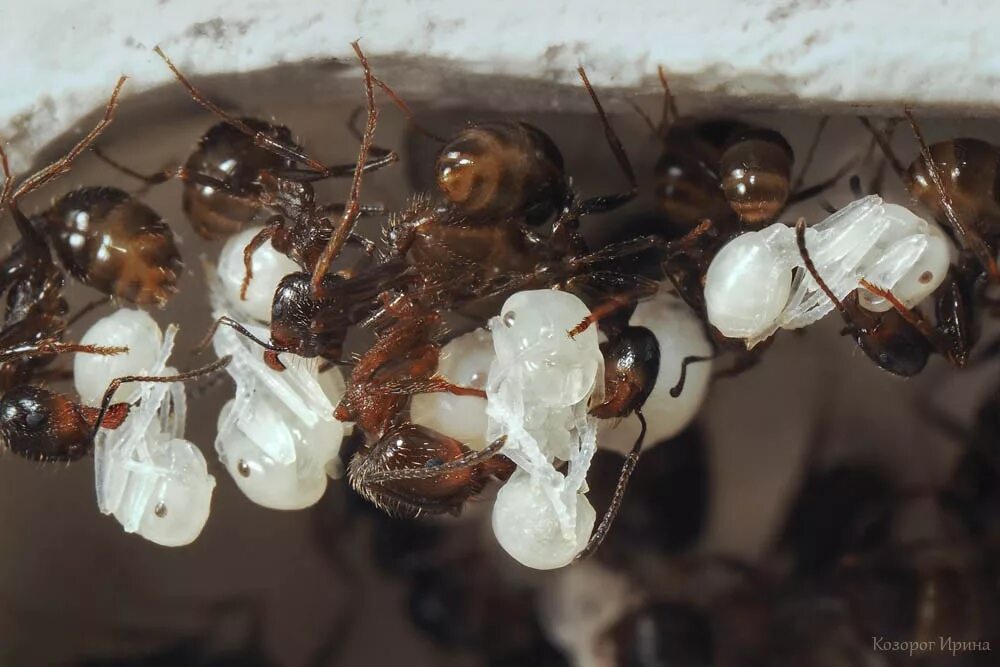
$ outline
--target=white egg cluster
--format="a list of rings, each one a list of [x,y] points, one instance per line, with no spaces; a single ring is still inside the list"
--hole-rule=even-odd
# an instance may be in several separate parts
[[[950,258],[949,245],[940,228],[898,205],[886,204],[876,195],[856,200],[806,231],[806,246],[820,276],[840,300],[858,288],[862,278],[891,292],[907,307],[912,307],[932,293],[946,277]],[[725,336],[745,339],[749,349],[778,330],[804,328],[828,314],[835,307],[804,268],[793,228],[777,223],[759,231],[742,234],[723,247],[713,260],[706,275],[705,296],[709,321]],[[861,290],[859,304],[878,313],[892,307],[884,299]]]
[[[333,417],[334,407],[344,393],[343,379],[336,367],[319,374],[320,360],[281,355],[287,370],[275,371],[264,364],[261,347],[229,328],[221,327],[213,337],[213,347],[219,357],[231,354],[232,360],[226,369],[236,384],[236,395],[220,411],[215,446],[221,460],[239,487],[250,500],[265,507],[286,510],[301,509],[315,504],[324,494],[329,476],[340,476],[343,468],[338,454],[345,426]],[[265,243],[254,255],[254,276],[249,286],[246,302],[240,300],[240,286],[244,272],[242,249],[258,229],[248,230],[230,239],[222,251],[217,271],[218,281],[212,284],[213,316],[229,315],[260,339],[267,340],[270,334],[264,323],[270,319],[271,298],[278,283],[286,274],[298,270],[296,265]]]
[[[134,532],[153,542],[166,546],[182,546],[195,540],[207,522],[215,479],[208,472],[204,456],[194,444],[183,438],[186,412],[186,398],[184,384],[141,382],[123,386],[122,393],[114,398],[135,403],[125,421],[116,429],[99,429],[95,442],[95,481],[98,506],[104,514],[113,514],[127,532]],[[75,382],[82,401],[95,407],[112,379],[126,375],[171,375],[177,372],[166,365],[173,348],[177,328],[171,324],[164,335],[146,312],[122,309],[94,324],[82,340],[129,346],[129,353],[110,357],[95,355],[77,355],[74,366]]]
[[[600,400],[603,389],[603,360],[594,326],[571,339],[567,332],[590,314],[586,306],[574,295],[553,289],[514,293],[505,303],[499,316],[491,319],[490,326],[496,356],[490,368],[487,386],[488,441],[507,436],[503,452],[518,468],[498,494],[493,511],[493,530],[501,546],[520,563],[540,570],[566,566],[586,546],[597,516],[586,496],[586,476],[597,445],[597,420],[587,413],[592,398]],[[558,468],[562,462],[568,462],[565,474]]]

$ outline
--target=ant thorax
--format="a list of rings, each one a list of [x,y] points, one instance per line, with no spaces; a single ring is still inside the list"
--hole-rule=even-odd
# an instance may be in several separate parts
[[[854,201],[806,231],[806,247],[818,273],[839,301],[858,289],[861,279],[892,292],[902,304],[910,309],[932,293],[946,277],[950,259],[949,245],[941,229],[901,206],[883,203],[881,198],[873,195]],[[725,245],[714,258],[706,274],[705,293],[709,322],[725,336],[745,339],[748,350],[780,329],[796,329],[808,326],[828,314],[836,306],[806,270],[793,228],[778,222],[759,231],[742,234]],[[892,308],[886,300],[861,289],[858,304],[876,313]]]
[[[586,475],[597,446],[597,419],[587,413],[591,400],[602,400],[604,363],[595,326],[571,339],[567,332],[591,313],[575,295],[554,290],[519,292],[506,301],[499,316],[490,320],[496,358],[491,365],[487,385],[488,442],[505,435],[507,440],[502,452],[519,467],[498,494],[493,512],[493,529],[502,547],[523,564],[540,569],[550,569],[567,565],[584,548],[593,529],[597,514],[585,496]],[[568,462],[565,473],[560,471],[561,462]]]
[[[215,446],[221,460],[239,487],[254,502],[273,509],[301,509],[315,504],[325,492],[328,476],[340,476],[344,470],[338,454],[346,426],[333,417],[334,407],[344,394],[344,381],[337,367],[320,373],[321,358],[308,359],[285,353],[280,356],[287,369],[279,373],[266,365],[259,345],[228,327],[220,327],[211,341],[218,357],[232,355],[227,370],[236,385],[236,395],[220,411]],[[269,339],[269,331],[262,323],[250,321],[245,309],[237,305],[243,262],[226,261],[226,256],[236,254],[227,247],[219,264],[217,280],[210,281],[214,317],[228,316],[238,321],[252,334],[262,340]],[[262,271],[251,283],[251,289],[272,293],[282,276],[276,271]],[[254,262],[264,261],[273,250],[268,245],[255,253]],[[232,279],[231,272],[238,272],[238,278]]]
[[[155,543],[166,546],[183,546],[197,539],[208,518],[215,481],[200,450],[185,438],[186,397],[183,383],[138,382],[128,388],[133,407],[123,424],[114,430],[100,429],[95,438],[95,481],[98,506],[103,513],[114,515],[126,532],[134,532]],[[175,374],[175,370],[167,365],[178,329],[171,324],[162,336],[162,341],[151,359],[145,361],[142,354],[126,355],[110,364],[103,358],[90,355],[85,369],[77,362],[77,378],[86,377],[87,384],[110,379],[121,373],[163,375]],[[160,331],[149,315],[141,311],[122,310],[95,323],[93,330],[116,328],[123,343],[135,345],[137,350],[148,345],[148,332],[155,330],[155,340],[161,339]]]

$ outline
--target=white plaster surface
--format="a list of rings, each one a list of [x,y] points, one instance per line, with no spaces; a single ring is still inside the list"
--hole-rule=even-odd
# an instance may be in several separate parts
[[[774,104],[823,108],[853,103],[893,108],[904,100],[921,105],[986,110],[1000,104],[1000,58],[993,47],[1000,4],[986,0],[902,2],[898,0],[668,0],[626,3],[601,0],[552,0],[545,3],[444,0],[347,2],[343,0],[105,0],[88,3],[71,0],[1,0],[0,5],[1,61],[0,136],[9,141],[18,167],[36,150],[103,102],[120,72],[132,76],[126,97],[170,80],[169,73],[149,49],[160,43],[186,71],[195,74],[241,72],[312,59],[353,59],[349,43],[358,37],[373,57],[430,58],[453,65],[456,72],[500,74],[552,82],[575,83],[575,66],[585,64],[595,85],[656,91],[656,65],[664,64],[678,91],[754,105]]]

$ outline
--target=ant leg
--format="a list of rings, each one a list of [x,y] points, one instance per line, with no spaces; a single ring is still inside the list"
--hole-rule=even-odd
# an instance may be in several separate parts
[[[481,389],[457,385],[440,376],[432,376],[431,378],[421,379],[407,379],[375,384],[376,391],[381,393],[410,395],[432,393],[448,393],[458,396],[470,396],[486,399],[486,392]]]
[[[759,364],[761,357],[758,347],[751,351],[744,351],[737,357],[729,368],[717,370],[713,375],[711,379],[716,380],[735,377],[749,370]]]
[[[715,355],[707,356],[701,356],[691,355],[682,358],[680,374],[678,381],[669,391],[671,397],[676,398],[680,397],[683,391],[685,385],[689,364],[711,361],[715,358]]]
[[[70,170],[73,161],[85,150],[90,147],[111,122],[117,108],[120,91],[128,77],[122,76],[118,81],[106,106],[105,112],[101,120],[65,155],[23,181],[12,194],[8,194],[7,201],[15,202],[22,197],[64,174]]]
[[[162,383],[183,382],[198,378],[215,372],[225,367],[231,361],[232,357],[228,355],[204,366],[190,371],[169,376],[125,376],[113,379],[104,394],[95,424],[94,435],[104,420],[106,414],[111,406],[111,402],[115,393],[122,384],[133,382],[149,382]]]
[[[582,201],[573,207],[578,215],[611,211],[625,204],[634,199],[638,191],[638,184],[634,170],[620,139],[614,130],[600,101],[589,80],[583,67],[578,67],[578,73],[582,80],[584,86],[594,105],[603,128],[606,141],[629,184],[629,190],[623,193],[595,197]]]
[[[282,168],[271,170],[275,175],[288,179],[303,182],[314,182],[332,178],[341,178],[353,176],[358,168],[357,163],[338,165],[328,165],[323,173],[319,173],[309,170],[290,168]],[[376,171],[399,161],[399,154],[388,150],[387,154],[367,161],[361,167],[362,173],[368,173]],[[378,149],[384,152],[388,149]]]
[[[641,451],[647,428],[646,420],[638,408],[635,412],[641,424],[640,434],[626,458],[610,503],[600,523],[595,529],[584,549],[573,560],[582,560],[596,551],[606,537],[620,509],[629,480],[636,467]]]
[[[789,196],[788,203],[791,204],[807,200],[824,192],[830,188],[846,175],[849,171],[855,167],[855,162],[850,160],[839,168],[832,176],[811,186],[801,190],[792,190],[792,194]]]
[[[91,150],[96,157],[112,168],[130,177],[143,182],[145,186],[136,192],[137,195],[143,193],[150,187],[158,185],[174,179],[189,183],[210,187],[221,191],[232,192],[234,188],[224,181],[202,173],[190,171],[185,166],[169,167],[161,171],[148,174],[141,173],[125,165],[110,157],[99,148],[95,146]]]
[[[862,116],[857,119],[871,134],[874,140],[880,148],[886,161],[899,178],[905,185],[907,181],[906,172],[906,168],[896,154],[891,145],[889,136],[876,128],[867,117]]]
[[[241,283],[240,294],[240,300],[245,301],[248,288],[253,276],[253,255],[266,243],[271,240],[275,233],[281,228],[283,220],[282,216],[273,216],[267,221],[263,227],[247,244],[243,250],[244,270],[245,268],[244,276]]]
[[[69,328],[89,313],[103,305],[111,303],[113,299],[109,296],[105,296],[93,300],[80,309],[69,318],[66,323],[66,327]]]
[[[386,215],[387,210],[384,204],[374,204],[370,205],[358,205],[358,217]],[[335,203],[319,206],[316,210],[319,215],[339,214],[343,214],[347,206],[345,203]]]
[[[72,343],[50,340],[44,340],[39,342],[14,345],[0,350],[0,364],[22,357],[67,353],[77,353],[96,354],[106,356],[111,356],[128,352],[128,347],[120,346],[101,346]]]
[[[361,49],[358,42],[353,42],[352,46],[363,68],[367,108],[367,120],[357,160],[358,166],[353,175],[349,198],[340,224],[334,232],[319,258],[313,271],[312,282],[313,293],[319,294],[322,281],[328,270],[330,265],[340,252],[348,236],[352,233],[359,214],[362,167],[365,163],[374,138],[376,128],[378,113],[374,98],[373,77],[367,58]]]
[[[929,175],[938,192],[939,198],[946,217],[951,227],[955,229],[963,239],[964,243],[976,256],[993,281],[1000,281],[1000,270],[997,265],[995,256],[978,232],[965,226],[957,214],[937,165],[934,161],[922,132],[908,106],[903,109],[920,146],[921,154]]]
[[[626,98],[624,101],[635,111],[649,128],[654,137],[659,136],[659,129],[650,116],[632,99]]]
[[[799,191],[804,181],[805,176],[811,165],[823,134],[829,121],[830,117],[827,115],[822,117],[817,126],[816,130],[801,166],[799,173],[791,185],[790,192],[795,193]]]
[[[382,483],[390,481],[401,480],[427,479],[477,466],[491,459],[498,454],[506,443],[507,435],[499,437],[481,451],[472,451],[456,459],[436,465],[431,465],[419,468],[383,469],[373,473],[369,481],[373,483]]]
[[[665,142],[670,129],[680,116],[675,99],[671,91],[664,67],[661,65],[658,66],[658,75],[664,94],[663,105],[661,113],[661,118],[659,130],[661,139]]]

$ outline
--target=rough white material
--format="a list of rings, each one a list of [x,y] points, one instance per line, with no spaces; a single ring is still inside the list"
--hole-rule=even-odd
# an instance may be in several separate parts
[[[567,332],[591,313],[575,295],[555,290],[522,291],[511,296],[490,323],[496,357],[490,368],[487,389],[488,441],[504,436],[508,437],[502,452],[520,468],[502,490],[495,505],[493,526],[502,547],[523,564],[544,569],[565,565],[584,547],[594,521],[594,511],[584,496],[586,475],[596,448],[597,420],[587,413],[592,397],[600,401],[603,385],[603,358],[599,348],[596,327],[590,327],[573,339]],[[569,462],[565,474],[555,467],[560,460]]]
[[[899,289],[898,298],[908,307],[914,306],[937,288],[946,276],[949,256],[948,243],[935,223],[929,223],[902,206],[884,203],[880,197],[873,195],[852,202],[816,225],[806,230],[806,245],[817,271],[831,291],[841,300],[857,288],[863,278],[877,286]],[[726,336],[746,339],[748,349],[778,330],[803,328],[822,318],[835,307],[805,268],[793,228],[777,223],[762,230],[741,235],[725,246],[712,262],[706,275],[705,295],[709,321]],[[867,294],[866,303],[872,309],[886,309],[883,301]]]
[[[487,425],[486,400],[472,396],[458,396],[445,392],[414,395],[411,405],[411,421],[463,442],[469,448],[478,451],[490,444],[486,437]],[[449,341],[441,350],[437,373],[451,382],[460,386],[485,389],[488,372],[494,357],[492,339],[488,330],[478,329]]]
[[[523,4],[430,0],[401,9],[389,2],[311,4],[308,8],[263,0],[201,2],[197,0],[174,0],[138,11],[131,0],[108,0],[95,6],[59,0],[39,0],[33,3],[0,2],[0,24],[6,28],[0,47],[0,62],[18,64],[4,68],[5,93],[0,98],[0,135],[13,140],[19,169],[29,154],[75,123],[80,115],[100,105],[120,72],[132,75],[128,95],[171,80],[170,75],[149,49],[161,43],[190,74],[246,71],[305,60],[335,58],[353,61],[349,43],[360,37],[369,53],[413,59],[415,71],[426,72],[428,60],[450,71],[496,74],[575,84],[575,66],[585,64],[594,83],[657,91],[656,64],[663,64],[682,95],[692,91],[756,102],[778,101],[786,105],[830,107],[831,102],[881,104],[897,110],[902,103],[987,106],[1000,104],[1000,90],[993,84],[1000,71],[1000,62],[991,58],[1000,6],[983,0],[960,3],[928,0],[916,11],[901,11],[899,4],[877,0],[861,0],[848,4],[775,0],[735,3],[725,0],[623,4],[594,0]],[[59,37],[53,40],[53,19],[58,17]]]
[[[253,278],[248,287],[245,300],[240,300],[240,291],[245,272],[243,252],[246,246],[264,227],[256,226],[247,229],[229,238],[221,251],[217,271],[224,297],[238,315],[248,316],[265,323],[270,322],[272,302],[276,287],[283,277],[300,269],[296,263],[274,249],[268,241],[253,254]]]
[[[162,348],[163,338],[159,326],[146,311],[121,308],[114,313],[95,322],[81,338],[81,344],[107,346],[128,346],[128,352],[110,356],[79,353],[75,355],[73,370],[75,386],[82,402],[87,405],[98,406],[106,389],[113,379],[128,375],[147,374],[154,364]],[[140,394],[140,387],[134,383],[128,383],[121,386],[115,397],[117,401],[130,402]]]
[[[642,409],[647,422],[647,431],[643,450],[678,434],[695,418],[707,395],[712,373],[712,361],[689,364],[683,392],[675,399],[669,393],[679,380],[682,360],[688,356],[711,357],[713,350],[702,322],[682,299],[668,292],[668,285],[664,284],[662,289],[652,298],[640,303],[629,321],[629,325],[648,328],[656,336],[660,353],[660,365],[655,385]],[[623,420],[600,420],[601,429],[598,443],[601,448],[617,451],[625,455],[630,451],[640,432],[639,420],[633,416]]]
[[[207,471],[206,461],[198,448],[183,438],[186,412],[185,390],[182,383],[139,383],[138,406],[133,406],[124,423],[116,429],[100,429],[95,440],[95,480],[98,505],[103,514],[113,514],[127,532],[134,532],[155,543],[165,546],[187,545],[199,536],[208,518],[215,479]],[[177,372],[166,365],[173,347],[177,328],[171,324],[149,372],[156,375],[169,375]]]

